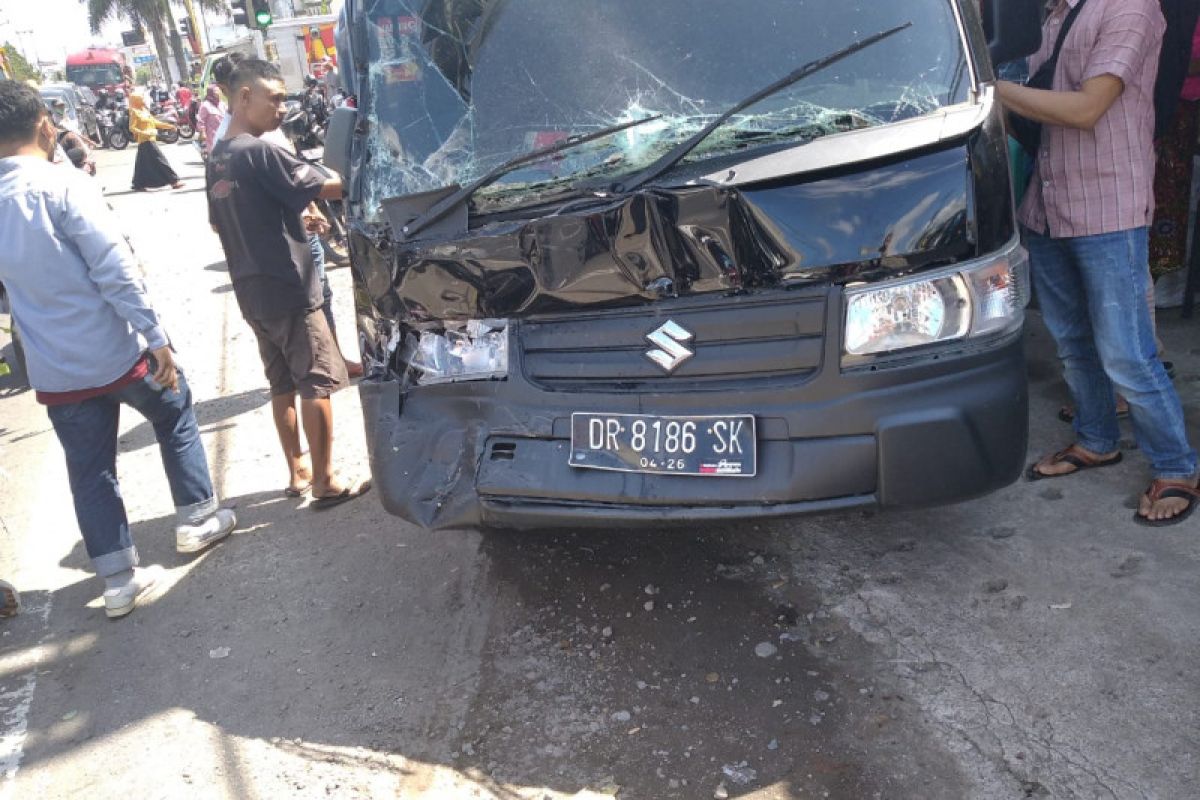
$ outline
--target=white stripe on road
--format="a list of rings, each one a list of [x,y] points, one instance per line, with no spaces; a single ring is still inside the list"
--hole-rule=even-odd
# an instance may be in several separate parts
[[[16,471],[0,470],[0,480],[10,492],[25,491],[24,498],[32,497],[23,530],[5,529],[4,537],[13,548],[16,573],[4,576],[21,592],[23,606],[20,615],[3,623],[5,638],[20,636],[27,642],[37,637],[35,646],[7,647],[0,664],[0,800],[14,800],[17,773],[22,762],[39,669],[47,661],[51,631],[49,623],[54,592],[73,579],[64,580],[64,572],[56,563],[58,556],[55,549],[63,540],[56,534],[70,531],[78,537],[66,476],[65,465],[56,439],[47,429],[49,424],[39,406],[17,407],[22,398],[9,398],[8,409],[14,422],[39,433],[36,439],[45,443],[38,452],[30,452]],[[32,586],[43,587],[35,592]]]
[[[0,660],[0,671],[12,675],[14,680],[19,681],[17,688],[7,691],[0,691],[0,800],[11,800],[15,787],[15,778],[24,754],[23,748],[27,735],[29,716],[36,689],[38,667],[42,660],[50,634],[48,623],[52,605],[52,595],[47,592],[45,602],[35,606],[25,605],[21,614],[39,617],[42,634],[35,647],[17,652]]]

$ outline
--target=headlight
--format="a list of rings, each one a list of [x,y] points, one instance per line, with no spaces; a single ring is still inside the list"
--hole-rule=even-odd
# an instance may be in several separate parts
[[[851,362],[869,356],[1018,330],[1022,325],[1028,298],[1028,261],[1024,250],[1018,244],[1000,255],[944,272],[882,285],[847,289],[844,351]]]
[[[408,363],[418,373],[417,384],[422,385],[461,381],[503,378],[508,375],[508,320],[472,320],[463,324],[447,324],[445,333],[422,332],[415,349],[407,359]]]

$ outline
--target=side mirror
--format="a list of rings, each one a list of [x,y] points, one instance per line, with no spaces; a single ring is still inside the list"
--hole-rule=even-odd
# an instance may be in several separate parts
[[[353,135],[357,119],[357,109],[342,105],[334,110],[326,130],[323,158],[324,165],[341,175],[344,180],[349,178],[351,161],[351,151]]]
[[[1042,42],[1042,24],[1045,5],[1043,0],[982,0],[981,11],[986,39],[993,64],[997,65],[1035,54],[1040,47]]]

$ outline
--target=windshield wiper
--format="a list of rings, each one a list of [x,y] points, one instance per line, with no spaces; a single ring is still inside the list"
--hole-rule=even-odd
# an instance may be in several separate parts
[[[688,139],[681,143],[652,164],[629,179],[614,185],[612,191],[619,194],[628,193],[659,177],[677,164],[734,115],[770,96],[840,61],[896,34],[912,26],[912,21],[858,41],[842,49],[803,66],[733,106]]]
[[[474,181],[449,194],[403,227],[400,232],[402,240],[407,240],[445,216],[460,204],[466,201],[478,190],[494,182],[504,175],[527,163],[540,160],[566,150],[660,119],[663,115],[653,115],[588,133],[572,136],[557,143],[514,158],[505,162]]]

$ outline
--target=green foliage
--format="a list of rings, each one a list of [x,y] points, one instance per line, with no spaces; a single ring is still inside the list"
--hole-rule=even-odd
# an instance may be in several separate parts
[[[9,66],[13,73],[12,77],[16,80],[26,80],[31,79],[41,82],[41,74],[25,58],[14,45],[6,42],[2,47]]]

